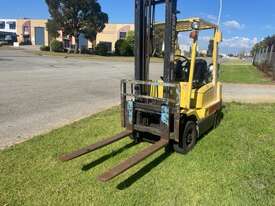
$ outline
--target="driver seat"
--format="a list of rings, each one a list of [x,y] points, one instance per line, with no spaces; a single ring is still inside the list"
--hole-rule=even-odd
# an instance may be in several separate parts
[[[195,66],[193,82],[193,88],[199,88],[207,83],[208,79],[208,71],[207,64],[206,60],[202,59],[196,59]],[[186,62],[186,63],[183,67],[183,62],[179,60],[179,61],[176,62],[175,71],[175,80],[181,82],[188,82],[189,75],[190,69],[190,61]]]

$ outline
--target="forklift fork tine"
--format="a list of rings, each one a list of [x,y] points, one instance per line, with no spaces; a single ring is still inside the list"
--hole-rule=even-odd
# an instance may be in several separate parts
[[[60,157],[60,160],[63,161],[68,161],[76,158],[91,152],[96,150],[113,143],[126,137],[133,133],[131,132],[133,131],[126,130],[116,135],[106,139],[98,142],[89,146],[85,147],[71,153],[67,154],[64,155]]]
[[[156,152],[168,144],[169,141],[166,139],[160,139],[159,141],[152,145],[151,145],[128,159],[124,161],[118,165],[110,169],[101,175],[97,177],[99,180],[105,182],[110,180],[122,173],[128,169],[132,167],[152,154]]]

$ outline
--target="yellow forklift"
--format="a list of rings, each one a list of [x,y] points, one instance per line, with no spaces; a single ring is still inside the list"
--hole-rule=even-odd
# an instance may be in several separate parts
[[[217,25],[210,23],[199,18],[193,18],[182,20],[177,20],[177,0],[135,0],[135,80],[121,80],[121,115],[122,125],[126,130],[116,135],[71,153],[63,155],[59,158],[63,161],[68,161],[101,148],[129,136],[136,142],[147,141],[152,144],[140,152],[107,171],[98,177],[98,179],[105,182],[117,176],[144,159],[162,148],[175,151],[182,154],[188,153],[195,145],[198,138],[206,132],[217,126],[221,118],[222,98],[222,90],[221,83],[217,81],[218,61],[218,46],[222,39],[221,33]],[[155,29],[161,29],[164,33],[164,64],[163,75],[160,80],[150,80],[149,76],[150,58],[152,54],[152,41]],[[212,58],[209,64],[205,59],[197,57],[198,37],[201,30],[213,30],[213,45]],[[192,41],[191,58],[182,55],[176,51],[178,36],[182,32],[189,32]],[[165,23],[155,23],[156,5],[165,4]]]

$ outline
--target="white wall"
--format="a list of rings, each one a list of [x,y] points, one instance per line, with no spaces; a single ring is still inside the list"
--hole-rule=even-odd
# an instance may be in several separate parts
[[[0,22],[5,22],[5,28],[3,29],[0,28],[0,31],[5,32],[11,32],[16,33],[16,26],[15,29],[10,29],[9,26],[8,22],[15,22],[16,25],[16,19],[0,19]]]

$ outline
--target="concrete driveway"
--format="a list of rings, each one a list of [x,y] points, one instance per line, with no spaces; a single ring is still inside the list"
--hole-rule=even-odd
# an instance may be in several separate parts
[[[124,78],[129,79],[133,79],[133,72],[134,64],[131,62],[121,62],[95,61],[74,59],[68,58],[37,56],[23,50],[7,49],[0,48],[0,149],[22,141],[34,135],[43,133],[71,122],[118,104],[120,100],[119,93],[120,80]],[[242,98],[247,89],[240,90],[238,86],[228,84],[224,86],[224,94],[226,100],[238,100],[246,102],[246,98]],[[256,97],[260,100],[262,95],[275,102],[275,89],[274,85],[268,92],[264,87],[255,94],[254,85],[250,86],[249,93],[254,95],[252,101]],[[161,73],[162,68],[162,64],[153,63],[150,75],[154,79],[158,79]],[[251,98],[247,98],[251,103]]]

